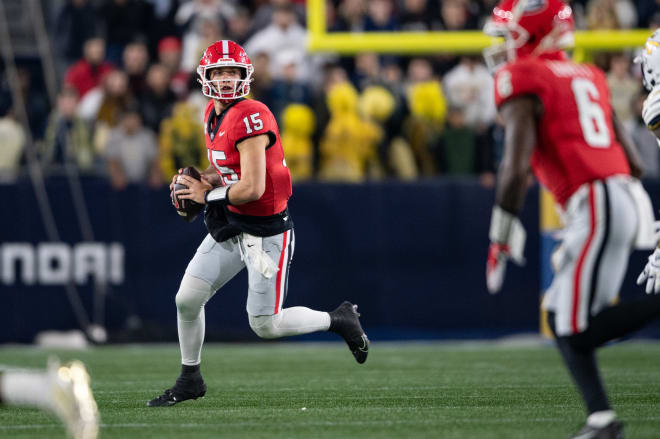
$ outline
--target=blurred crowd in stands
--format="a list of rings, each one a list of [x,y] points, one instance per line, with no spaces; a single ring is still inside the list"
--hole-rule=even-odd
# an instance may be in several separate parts
[[[348,58],[330,54],[310,55],[305,51],[305,2],[292,0],[60,0],[47,22],[60,90],[55,102],[49,102],[36,70],[19,66],[21,92],[27,103],[30,132],[26,134],[17,120],[5,73],[0,79],[0,172],[8,176],[26,164],[25,146],[31,136],[38,152],[38,157],[47,173],[58,173],[73,165],[82,174],[107,175],[116,190],[137,182],[156,187],[166,185],[177,168],[188,165],[206,168],[207,164],[201,113],[207,100],[200,92],[195,71],[203,49],[216,40],[231,39],[244,46],[255,67],[252,97],[267,104],[278,119],[287,161],[295,181],[311,180],[353,182],[384,178],[411,179],[434,176],[475,176],[484,186],[493,186],[503,137],[493,102],[493,79],[478,55],[384,56],[367,52]],[[480,30],[495,0],[327,0],[326,4],[327,26],[330,31],[370,32],[376,31]],[[632,65],[632,53],[598,53],[594,61],[607,71],[614,107],[642,152],[647,177],[660,178],[660,149],[640,118],[644,96],[637,66]],[[660,10],[655,0],[588,0],[571,2],[579,29],[659,28]]]

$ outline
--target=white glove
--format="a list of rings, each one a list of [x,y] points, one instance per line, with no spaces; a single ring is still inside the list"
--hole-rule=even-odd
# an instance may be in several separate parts
[[[646,280],[646,286],[645,290],[647,294],[655,293],[656,294],[660,293],[660,248],[656,248],[653,253],[649,256],[648,261],[644,269],[640,274],[637,280],[637,285],[642,285]]]
[[[642,115],[644,121],[647,126],[650,130],[654,130],[660,126],[660,85],[656,85],[653,89],[649,94],[643,104]]]
[[[523,254],[526,237],[526,233],[520,221],[517,217],[497,206],[495,206],[492,213],[489,233],[489,237],[491,241],[487,260],[486,281],[488,291],[492,294],[498,293],[501,289],[505,277],[507,261],[510,259],[519,265],[524,265],[525,261]]]
[[[505,277],[507,261],[510,257],[510,252],[508,246],[496,243],[491,243],[489,249],[487,261],[486,282],[488,291],[492,294],[498,293],[501,289]]]

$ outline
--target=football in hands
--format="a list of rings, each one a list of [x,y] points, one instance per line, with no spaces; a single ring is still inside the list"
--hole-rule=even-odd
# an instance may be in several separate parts
[[[186,185],[176,182],[173,186],[173,190],[171,194],[172,202],[178,214],[188,222],[192,222],[203,209],[204,205],[188,199],[181,199],[174,193],[178,190],[187,188]],[[189,176],[198,180],[201,180],[201,176],[197,169],[189,166],[180,170],[179,174]]]

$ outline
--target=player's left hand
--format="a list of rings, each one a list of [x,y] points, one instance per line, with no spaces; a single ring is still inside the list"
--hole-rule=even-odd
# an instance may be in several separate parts
[[[176,191],[177,196],[181,199],[189,199],[200,204],[205,204],[205,196],[206,192],[213,189],[213,188],[205,179],[199,180],[186,175],[178,175],[178,183],[186,185],[188,189],[181,189]]]
[[[646,280],[646,285],[645,290],[647,294],[655,293],[656,294],[660,293],[660,248],[656,248],[653,253],[649,256],[648,261],[644,269],[640,274],[637,280],[637,285],[642,285]]]

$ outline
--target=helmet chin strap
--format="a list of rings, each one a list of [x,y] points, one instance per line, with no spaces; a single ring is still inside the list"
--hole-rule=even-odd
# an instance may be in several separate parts
[[[223,98],[221,93],[220,95],[221,97],[213,97],[214,100],[222,103],[226,105],[230,104],[241,98],[242,97],[235,92],[233,93],[234,97],[228,98],[224,97]]]

